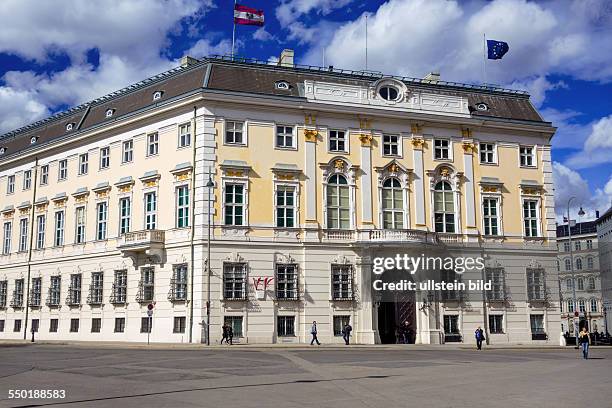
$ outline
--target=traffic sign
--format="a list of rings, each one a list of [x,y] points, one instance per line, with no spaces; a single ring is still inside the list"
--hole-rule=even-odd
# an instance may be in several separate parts
[[[154,305],[155,304],[152,303],[148,304],[147,308],[149,311],[153,310],[154,306]]]
[[[579,312],[577,311],[575,311],[574,314],[575,317],[578,317],[579,316]]]
[[[148,310],[147,312],[147,316],[149,316],[149,317],[153,316],[153,310]]]

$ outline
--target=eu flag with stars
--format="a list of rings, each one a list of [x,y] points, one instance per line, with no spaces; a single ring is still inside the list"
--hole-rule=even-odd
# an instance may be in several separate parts
[[[508,52],[509,48],[508,44],[506,42],[493,40],[487,40],[488,58],[493,60],[500,59]]]

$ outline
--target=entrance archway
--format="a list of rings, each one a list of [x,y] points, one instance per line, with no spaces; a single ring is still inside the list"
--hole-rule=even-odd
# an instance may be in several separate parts
[[[414,292],[408,291],[401,291],[393,295],[393,299],[385,299],[386,301],[381,302],[378,308],[378,330],[380,338],[382,344],[389,344],[402,343],[404,340],[403,332],[407,333],[407,339],[408,343],[414,343],[417,331],[415,303],[415,296]]]

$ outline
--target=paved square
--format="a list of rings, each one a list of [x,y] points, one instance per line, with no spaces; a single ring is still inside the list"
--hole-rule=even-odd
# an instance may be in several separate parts
[[[0,346],[0,407],[223,407],[332,407],[336,408],[387,407],[460,407],[475,406],[498,407],[567,407],[586,404],[606,408],[612,403],[610,372],[611,348],[592,348],[592,359],[584,362],[573,349],[490,349],[482,351],[440,347],[337,347],[305,348],[253,348],[235,347],[207,349],[155,348],[95,348],[83,346],[35,345],[16,347]],[[10,389],[62,389],[66,391],[66,399],[7,399]]]

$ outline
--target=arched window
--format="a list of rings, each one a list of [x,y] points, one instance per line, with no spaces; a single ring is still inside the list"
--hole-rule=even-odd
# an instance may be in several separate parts
[[[598,310],[597,300],[594,298],[593,297],[590,301],[590,311],[593,312],[597,312]]]
[[[595,279],[593,277],[589,277],[588,280],[588,289],[591,290],[595,290]]]
[[[390,101],[394,101],[398,99],[399,95],[399,91],[396,87],[392,86],[383,86],[378,91],[380,96],[385,100]]]
[[[343,175],[336,175],[338,174],[330,176],[327,187],[327,227],[334,229],[350,229],[350,211],[349,188],[347,180]]]
[[[572,288],[572,279],[570,278],[568,278],[566,282],[566,284],[567,290],[571,290]]]
[[[567,302],[567,306],[569,314],[574,312],[574,303],[573,299],[568,299]]]
[[[455,224],[454,203],[453,192],[449,183],[445,181],[441,181],[436,184],[434,191],[434,210],[435,232],[455,233]]]
[[[571,269],[571,262],[569,258],[567,259],[565,259],[565,270],[568,271]]]
[[[403,222],[404,212],[404,205],[403,194],[399,180],[392,177],[385,180],[383,184],[382,193],[383,225],[383,229],[400,229],[404,228]]]
[[[579,299],[579,312],[584,313],[586,311],[585,300],[583,299]]]
[[[587,258],[587,269],[591,270],[594,269],[594,261],[592,257],[588,257],[590,258]]]
[[[578,290],[584,290],[584,280],[582,278],[578,278],[577,281],[577,286]]]
[[[576,269],[578,270],[582,270],[582,260],[581,258],[577,258],[576,261]]]

